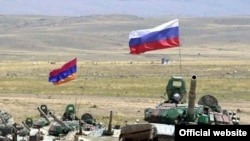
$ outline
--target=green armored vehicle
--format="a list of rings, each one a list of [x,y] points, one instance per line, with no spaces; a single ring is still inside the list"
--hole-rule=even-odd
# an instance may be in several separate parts
[[[204,125],[235,125],[239,124],[240,117],[234,112],[232,113],[226,110],[222,110],[220,105],[215,97],[211,95],[207,95],[203,96],[199,99],[198,104],[195,103],[196,98],[196,94],[197,76],[193,75],[191,79],[189,92],[188,97],[188,102],[186,102],[186,84],[182,77],[172,77],[168,82],[166,89],[165,97],[164,101],[153,108],[146,108],[144,112],[144,119],[147,123],[143,123],[133,124],[127,125],[121,128],[121,133],[119,139],[121,141],[142,141],[146,140],[153,141],[174,141],[175,131],[175,125]]]
[[[16,127],[17,124],[15,122],[13,118],[8,112],[0,110],[0,140],[2,140],[8,137],[5,137],[9,135],[10,135],[16,132],[17,132],[18,129]]]

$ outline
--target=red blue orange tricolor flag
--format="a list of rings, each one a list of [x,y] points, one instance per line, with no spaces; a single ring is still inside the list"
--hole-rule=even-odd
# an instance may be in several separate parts
[[[58,68],[53,70],[49,73],[49,82],[51,82],[55,85],[57,85],[65,83],[70,81],[76,79],[77,65],[77,58],[75,58],[70,61],[66,63],[62,66],[60,67],[62,68]]]

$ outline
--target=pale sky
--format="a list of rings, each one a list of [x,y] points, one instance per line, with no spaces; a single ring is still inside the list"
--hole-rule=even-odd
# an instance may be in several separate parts
[[[201,17],[206,16],[225,16],[250,15],[250,0],[0,0],[0,15],[11,14],[16,14],[21,15],[25,14],[32,15],[40,15],[63,16],[83,16],[95,14],[123,14],[134,15],[144,17],[167,16],[197,16]]]

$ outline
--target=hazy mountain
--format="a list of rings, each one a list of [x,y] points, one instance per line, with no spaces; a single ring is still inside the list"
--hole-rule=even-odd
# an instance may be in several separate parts
[[[175,59],[179,56],[177,49],[162,50],[146,53],[140,56],[133,56],[129,54],[128,39],[128,34],[133,30],[155,27],[155,26],[176,18],[180,19],[180,29],[182,53],[182,59],[191,60],[195,58],[199,55],[199,59],[203,58],[208,60],[215,59],[249,59],[249,55],[250,33],[249,35],[250,12],[249,7],[250,1],[244,0],[177,0],[39,0],[0,0],[0,44],[0,60],[6,60],[23,59],[52,60],[62,58],[66,56],[74,57],[76,56],[84,60],[132,60],[136,57],[136,60],[148,58],[160,58],[167,55],[168,58]]]
[[[83,16],[95,14],[124,14],[141,16],[145,17],[146,16],[169,16],[167,15],[176,16],[221,16],[250,15],[249,4],[250,6],[250,0],[185,0],[0,0],[0,14],[4,15],[6,14],[17,15],[38,15],[61,16]]]

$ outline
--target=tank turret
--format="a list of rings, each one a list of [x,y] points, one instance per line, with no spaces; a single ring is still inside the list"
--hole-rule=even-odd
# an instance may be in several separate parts
[[[167,85],[166,90],[168,99],[165,98],[163,102],[159,104],[152,108],[146,108],[144,111],[144,119],[147,123],[128,124],[121,128],[121,132],[120,137],[121,140],[156,140],[154,141],[163,140],[169,140],[174,141],[175,131],[175,125],[181,124],[182,126],[189,125],[229,125],[231,124],[238,125],[240,119],[237,115],[237,113],[227,112],[227,110],[222,110],[218,103],[216,98],[211,95],[205,95],[201,97],[197,104],[195,103],[196,99],[197,77],[196,75],[192,75],[190,83],[190,88],[187,97],[188,102],[184,102],[186,89],[185,88],[185,83],[183,77],[171,77]]]
[[[165,101],[161,103],[154,108],[146,108],[144,112],[145,116],[144,117],[145,120],[151,123],[176,124],[181,124],[185,122],[185,124],[188,124],[188,122],[193,122],[199,113],[195,112],[196,111],[201,111],[199,110],[195,110],[195,108],[201,108],[202,110],[202,107],[195,107],[196,90],[197,76],[193,75],[191,78],[189,95],[188,96],[188,103],[185,103],[181,102],[180,98],[176,97],[173,97],[172,100]],[[182,82],[184,81],[182,78],[178,77],[177,81],[180,82],[179,88],[185,88],[185,83]],[[173,80],[173,76],[169,82],[168,87],[171,88],[171,85],[176,85],[172,82],[176,80],[176,76]],[[185,92],[187,91],[185,89],[181,90],[179,89],[178,93]],[[173,92],[176,93],[177,91]],[[175,95],[176,94],[172,95],[175,96]]]
[[[64,121],[61,119],[60,119],[53,114],[54,113],[49,112],[49,115],[53,118],[55,122],[52,123],[49,128],[49,135],[55,136],[66,135],[70,132],[75,131],[79,129],[81,125],[79,124],[79,120],[72,120]],[[81,124],[83,123],[81,122],[80,122]]]

